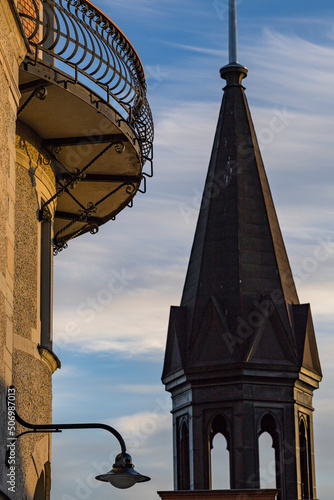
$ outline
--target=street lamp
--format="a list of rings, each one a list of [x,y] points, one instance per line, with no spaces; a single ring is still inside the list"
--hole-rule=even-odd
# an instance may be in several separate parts
[[[131,456],[127,453],[122,452],[116,456],[115,463],[110,471],[104,474],[96,476],[96,479],[100,481],[107,482],[118,488],[124,489],[133,486],[135,483],[149,481],[150,478],[142,475],[135,470],[133,465]]]
[[[126,451],[126,446],[124,440],[117,430],[112,427],[105,424],[92,423],[72,424],[32,424],[25,421],[15,412],[15,419],[22,426],[31,430],[23,432],[15,437],[16,439],[28,433],[61,432],[66,429],[105,429],[114,435],[119,442],[121,447],[121,453],[116,456],[115,463],[110,471],[104,474],[96,476],[97,481],[109,482],[113,486],[121,489],[125,489],[131,487],[138,482],[145,482],[150,480],[150,478],[141,474],[134,469],[131,456]]]

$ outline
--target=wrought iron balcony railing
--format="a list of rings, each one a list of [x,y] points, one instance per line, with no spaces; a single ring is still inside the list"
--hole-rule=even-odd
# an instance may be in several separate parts
[[[74,82],[79,81],[93,90],[106,102],[114,107],[133,130],[141,146],[143,162],[151,156],[153,136],[153,124],[151,112],[146,96],[146,87],[144,71],[137,53],[120,29],[103,13],[87,0],[18,0],[18,9],[31,50],[29,57],[35,61],[42,60],[55,66],[57,70],[71,76]]]

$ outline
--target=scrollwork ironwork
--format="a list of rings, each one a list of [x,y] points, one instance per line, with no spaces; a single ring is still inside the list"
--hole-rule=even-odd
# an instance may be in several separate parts
[[[97,212],[97,206],[91,202],[88,202],[87,207],[88,208],[79,210],[79,215],[77,219],[80,222],[86,222],[90,216]]]
[[[132,183],[130,184],[128,184],[126,188],[126,193],[129,194],[133,194],[135,192],[136,188],[136,186]]]
[[[61,182],[58,178],[57,181],[59,187],[57,187],[56,192],[50,199],[45,202],[41,209],[42,218],[44,211],[52,201],[61,196],[65,192],[69,193],[68,189],[74,189],[78,183],[86,178],[86,170],[90,167],[110,149],[113,145],[121,147],[121,153],[124,149],[123,143],[116,143],[111,142],[99,153],[84,167],[80,170],[81,169],[76,169],[73,173],[69,173],[70,178],[66,178]],[[56,161],[68,172],[69,172],[68,168],[60,162],[58,158],[56,157],[56,153],[59,153],[61,149],[58,145],[54,145],[48,150],[46,150],[47,154],[44,158],[44,162],[49,165],[52,161]],[[87,209],[93,205],[91,202],[87,207]],[[86,211],[83,208],[79,214]],[[72,224],[71,222],[66,228],[70,227]],[[132,192],[128,193],[128,190],[126,194],[132,194]]]
[[[68,248],[68,244],[66,240],[58,240],[56,243],[54,240],[53,251],[53,255],[56,256],[63,250],[67,248]]]
[[[36,88],[30,95],[20,108],[19,108],[17,112],[17,115],[18,117],[27,106],[33,98],[33,97],[37,97],[38,99],[43,100],[46,98],[47,94],[47,90],[46,88],[42,86],[43,87]]]
[[[35,95],[39,100],[45,100],[45,99],[47,96],[47,89],[45,87],[41,87],[41,88],[36,90]]]
[[[115,150],[118,154],[122,154],[124,152],[125,146],[122,142],[115,144]]]
[[[94,234],[93,235],[97,233],[99,231],[99,227],[95,224],[96,225],[92,225],[89,230],[90,234]]]
[[[76,169],[74,174],[70,180],[66,181],[65,182],[70,189],[74,189],[78,184],[81,181],[86,178],[86,173],[80,170],[81,169]]]
[[[43,161],[44,165],[51,165],[52,161],[52,159],[49,155],[45,154],[43,157]]]
[[[55,156],[56,155],[60,153],[61,151],[61,147],[58,145],[52,145],[50,151],[51,154]]]
[[[99,201],[95,203],[89,202],[86,208],[84,207],[77,212],[76,217],[71,220],[70,222],[57,232],[57,233],[54,237],[54,255],[55,255],[64,248],[63,244],[64,242],[88,231],[95,235],[98,230],[98,224],[90,220],[94,213],[96,213],[99,205],[118,191],[124,187],[127,194],[134,194],[136,190],[136,184],[129,182],[124,182],[111,191]],[[88,224],[81,228],[69,237],[65,239],[60,237],[63,233],[69,230],[72,226],[78,222],[83,223],[87,222]],[[115,220],[116,216],[114,215],[109,219]]]

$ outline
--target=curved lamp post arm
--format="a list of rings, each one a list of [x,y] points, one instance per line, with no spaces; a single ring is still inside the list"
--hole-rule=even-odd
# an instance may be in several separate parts
[[[14,408],[15,420],[24,427],[31,430],[20,433],[15,439],[30,432],[34,433],[53,432],[60,432],[67,429],[104,429],[111,433],[118,441],[121,447],[121,452],[116,456],[114,466],[109,472],[95,476],[98,481],[108,482],[115,487],[123,489],[128,488],[137,483],[145,482],[150,480],[150,477],[142,475],[134,469],[131,456],[126,451],[126,446],[124,440],[118,431],[109,425],[96,423],[52,424],[32,424],[27,422],[20,417]]]
[[[69,424],[32,424],[27,422],[20,417],[15,410],[15,418],[18,423],[23,426],[34,431],[48,432],[59,431],[67,429],[103,429],[108,431],[116,437],[121,447],[122,453],[126,453],[126,447],[125,442],[123,438],[117,430],[110,426],[105,424],[93,423]]]

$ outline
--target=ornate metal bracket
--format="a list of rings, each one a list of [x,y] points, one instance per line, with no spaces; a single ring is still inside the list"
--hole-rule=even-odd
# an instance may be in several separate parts
[[[124,182],[105,196],[100,200],[94,204],[90,202],[88,203],[86,208],[83,208],[79,210],[76,217],[72,220],[57,233],[54,238],[54,254],[55,256],[64,249],[67,248],[67,240],[59,237],[59,236],[77,222],[89,222],[92,215],[97,212],[97,208],[99,204],[100,204],[118,191],[123,187],[126,186],[126,194],[133,194],[137,188],[133,182],[127,181],[129,182]],[[96,234],[99,228],[96,222],[92,221],[90,227],[89,232],[92,234]],[[71,238],[78,236],[83,233],[86,228],[84,229],[79,229]],[[115,216],[111,219],[115,221]]]
[[[22,108],[19,108],[17,112],[17,115],[18,117],[31,101],[34,98],[32,97],[37,97],[38,99],[43,100],[47,97],[47,91],[46,87],[42,86],[40,86],[33,91],[21,107]]]
[[[58,178],[57,183],[60,187],[56,191],[55,195],[54,195],[42,205],[40,212],[40,220],[47,220],[49,210],[48,205],[58,197],[60,196],[65,192],[69,193],[68,189],[74,189],[80,181],[86,178],[86,171],[113,146],[115,146],[115,151],[120,154],[123,152],[125,147],[123,143],[119,141],[115,142],[112,142],[109,144],[87,164],[81,169],[76,169],[73,174],[64,164],[60,162],[56,155],[61,150],[59,146],[54,146],[47,150],[50,158],[51,158],[50,163],[53,161],[60,165],[68,172],[70,177],[61,182]]]

